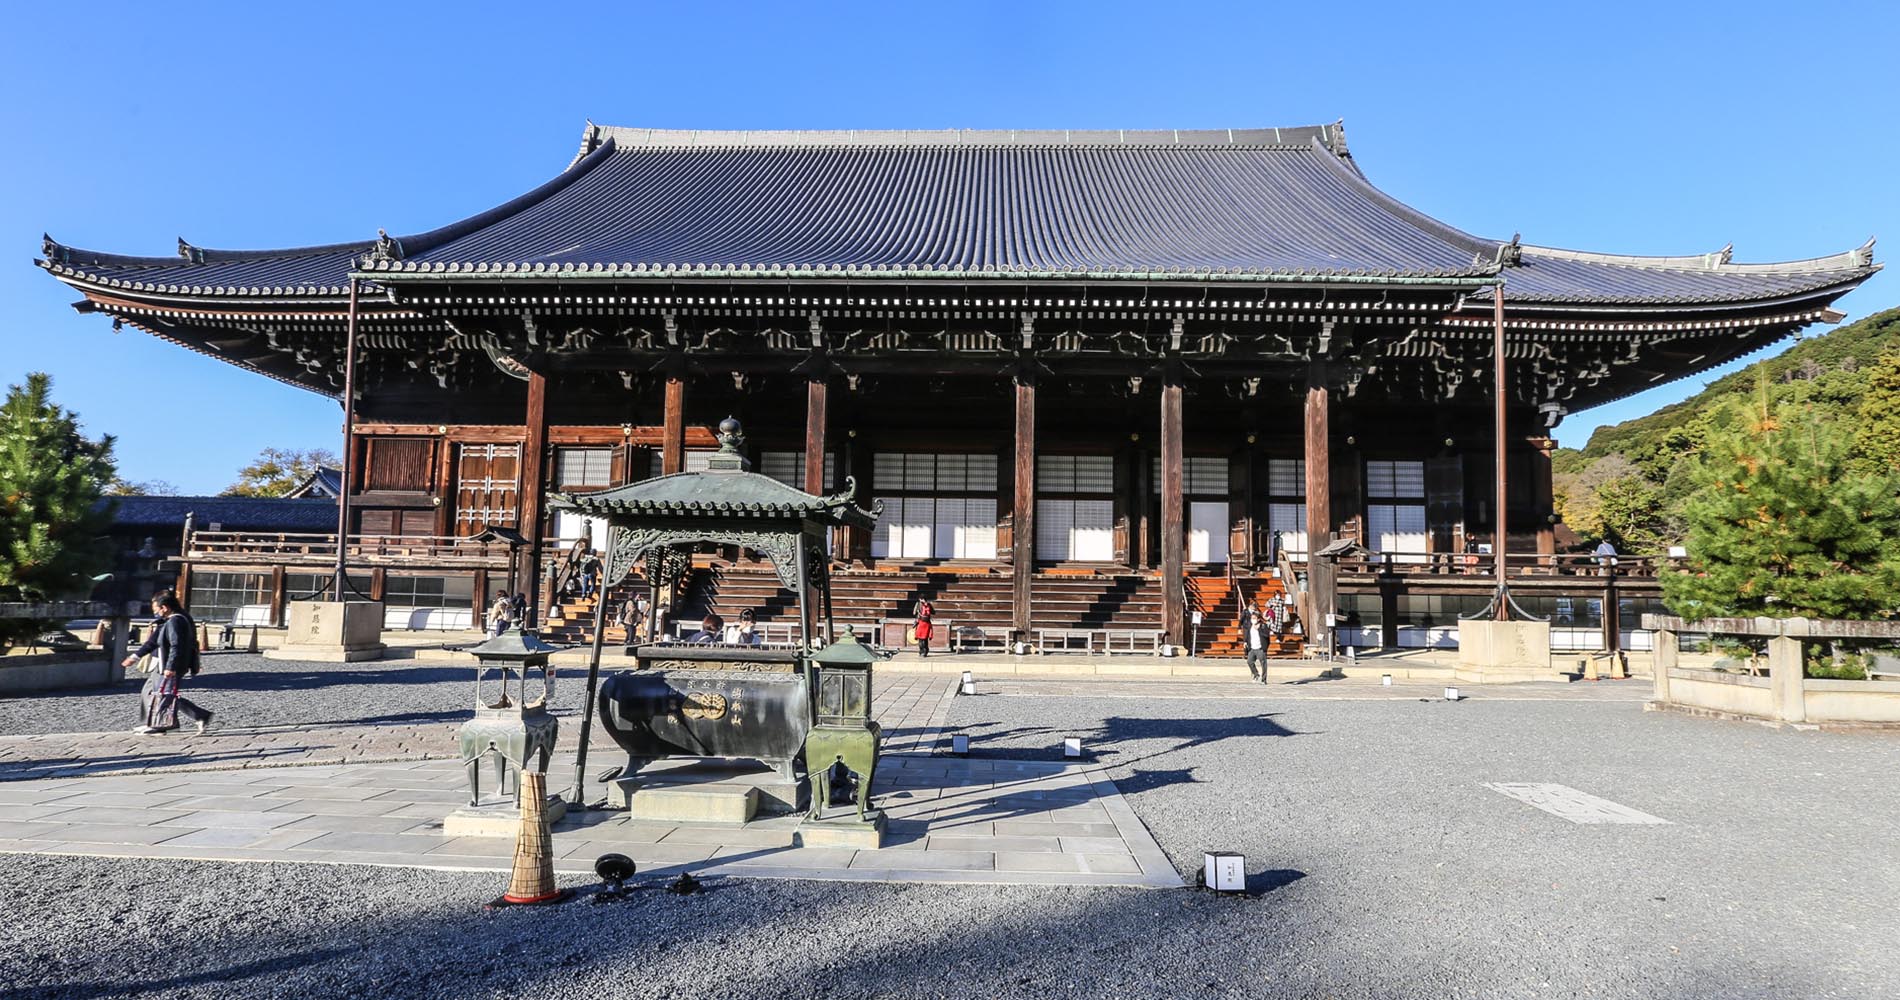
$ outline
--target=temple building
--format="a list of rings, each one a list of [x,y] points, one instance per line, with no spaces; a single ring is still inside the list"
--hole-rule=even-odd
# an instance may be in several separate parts
[[[722,417],[743,421],[754,468],[814,494],[854,489],[883,510],[877,529],[840,528],[832,540],[834,594],[844,621],[900,621],[923,595],[970,645],[1028,641],[1047,648],[1232,651],[1234,602],[1305,580],[1312,640],[1335,612],[1343,641],[1360,646],[1436,644],[1492,591],[1489,543],[1501,515],[1518,599],[1580,634],[1616,633],[1618,607],[1655,598],[1652,561],[1627,558],[1617,570],[1557,550],[1548,432],[1568,414],[1719,366],[1839,314],[1829,306],[1876,271],[1871,245],[1804,262],[1736,263],[1727,248],[1681,257],[1630,257],[1470,235],[1374,188],[1335,124],[1299,128],[1118,131],[677,131],[587,126],[577,155],[555,178],[511,201],[436,230],[316,247],[225,252],[180,242],[172,257],[127,257],[46,242],[39,266],[83,295],[77,307],[303,390],[356,400],[346,471],[352,568],[371,597],[480,604],[504,579],[539,589],[547,563],[592,526],[549,513],[547,494],[601,489],[700,467]],[[266,577],[331,558],[335,534],[283,538],[199,532],[182,557],[198,571]],[[700,557],[683,612],[751,607],[770,622],[786,608],[742,551]],[[1506,509],[1495,501],[1493,336],[1503,325]],[[531,539],[523,549],[456,542],[495,526]],[[1340,538],[1352,540],[1324,570],[1314,554]]]

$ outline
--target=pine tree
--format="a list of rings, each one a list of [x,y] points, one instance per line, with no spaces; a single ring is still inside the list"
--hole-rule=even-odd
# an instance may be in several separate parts
[[[1821,419],[1812,407],[1771,404],[1765,378],[1753,400],[1733,400],[1711,424],[1694,478],[1698,487],[1685,506],[1690,568],[1661,578],[1666,605],[1685,618],[1752,616],[1864,619],[1890,616],[1900,605],[1900,478],[1892,471],[1858,469],[1853,466],[1853,432],[1839,422]]]
[[[1880,356],[1874,364],[1860,371],[1866,382],[1857,410],[1857,457],[1854,465],[1861,471],[1900,472],[1900,352],[1889,352]]]
[[[51,378],[42,373],[29,373],[24,385],[12,385],[0,410],[0,601],[43,601],[85,596],[91,590],[91,577],[109,565],[110,551],[104,537],[112,519],[112,511],[99,503],[104,487],[115,478],[110,436],[92,442],[81,435],[75,415],[50,401]],[[31,633],[36,623],[19,619],[0,619],[0,641],[10,642]]]

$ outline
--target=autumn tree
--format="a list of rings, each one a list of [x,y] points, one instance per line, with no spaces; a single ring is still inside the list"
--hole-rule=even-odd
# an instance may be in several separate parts
[[[266,448],[250,463],[240,470],[237,480],[221,493],[226,496],[277,497],[286,495],[323,466],[336,467],[339,462],[332,452],[322,449],[303,450]]]

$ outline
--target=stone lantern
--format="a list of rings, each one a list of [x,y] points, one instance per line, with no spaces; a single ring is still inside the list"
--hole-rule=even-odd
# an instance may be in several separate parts
[[[548,658],[559,649],[533,634],[512,629],[468,650],[478,658],[475,682],[475,715],[459,729],[460,754],[469,780],[470,804],[445,821],[446,835],[513,835],[521,788],[520,773],[524,768],[546,773],[558,734],[558,719],[549,712],[556,676]],[[484,802],[479,786],[483,762],[494,757],[495,797]],[[547,803],[550,823],[564,814],[564,806],[556,796]]]
[[[847,630],[835,643],[807,656],[806,669],[813,700],[814,725],[805,743],[805,763],[812,783],[810,820],[822,820],[829,801],[832,770],[841,764],[857,777],[855,826],[859,826],[875,847],[883,817],[868,806],[881,739],[880,725],[871,718],[872,690],[872,668],[879,657]]]

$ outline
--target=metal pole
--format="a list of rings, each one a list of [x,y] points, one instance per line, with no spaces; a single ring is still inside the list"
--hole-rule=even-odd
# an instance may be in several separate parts
[[[344,367],[344,435],[338,503],[338,523],[336,556],[332,586],[335,601],[345,601],[347,542],[353,484],[353,454],[355,402],[354,369],[357,335],[360,280],[352,277],[350,281],[346,327],[346,347]]]
[[[597,595],[585,698],[581,710],[581,718],[573,785],[567,802],[576,809],[585,807],[585,767],[597,692],[600,663],[603,648],[607,601],[605,597],[606,589],[619,582],[616,568],[613,564],[616,546],[610,541],[603,559],[600,591]]]
[[[813,620],[808,602],[809,579],[808,581],[805,539],[801,531],[797,541],[796,560],[801,647],[812,648],[812,628]]]
[[[1501,280],[1494,288],[1494,388],[1495,486],[1493,561],[1497,585],[1495,616],[1498,621],[1510,620],[1505,550],[1507,533],[1506,518],[1507,487],[1506,478],[1506,380],[1503,284]]]

